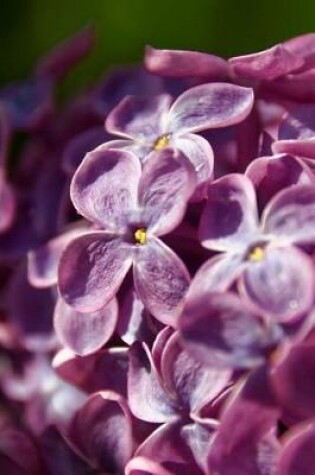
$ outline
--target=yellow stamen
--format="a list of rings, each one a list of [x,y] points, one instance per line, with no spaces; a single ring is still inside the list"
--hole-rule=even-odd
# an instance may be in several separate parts
[[[252,261],[257,262],[261,261],[264,257],[265,253],[265,249],[261,246],[257,245],[259,246],[255,246],[249,253],[248,256],[248,260]]]
[[[134,238],[137,245],[142,245],[146,244],[147,240],[147,233],[145,228],[138,228],[134,233]]]
[[[154,142],[153,148],[155,151],[159,151],[168,146],[170,142],[171,135],[170,134],[166,134],[161,136]]]

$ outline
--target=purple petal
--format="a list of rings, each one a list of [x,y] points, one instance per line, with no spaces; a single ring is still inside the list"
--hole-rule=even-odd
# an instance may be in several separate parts
[[[310,421],[308,424],[301,425],[294,428],[294,431],[288,433],[281,451],[279,459],[279,472],[282,475],[313,475],[315,472],[314,446],[315,442],[315,430],[314,421]]]
[[[55,308],[54,321],[54,328],[59,339],[64,346],[68,347],[77,354],[82,355],[86,355],[94,352],[98,350],[109,340],[113,333],[117,323],[118,317],[118,305],[116,299],[112,299],[107,305],[98,311],[87,314],[80,313],[70,307],[60,298]]]
[[[305,166],[302,160],[290,155],[281,154],[270,156],[257,158],[250,164],[246,171],[246,175],[253,183],[255,187],[259,204],[263,208],[276,193],[289,186],[296,184],[307,184],[314,181],[312,173],[307,166]]]
[[[181,221],[184,215],[187,205],[188,200],[195,188],[195,173],[183,154],[177,150],[170,148],[166,148],[158,152],[153,152],[144,167],[139,184],[139,203],[140,207],[144,208],[144,213],[149,222],[148,230],[158,236],[166,234],[174,229]]]
[[[153,461],[145,457],[138,456],[130,460],[130,462],[126,465],[125,470],[125,475],[175,475],[169,471],[164,468],[160,464]]]
[[[168,341],[163,352],[161,364],[161,370],[164,384],[170,394],[176,394],[181,403],[182,409],[193,414],[197,413],[208,403],[216,398],[221,391],[228,385],[231,375],[231,371],[214,368],[209,368],[190,356],[184,348],[180,345],[178,333],[175,333]]]
[[[11,226],[15,218],[16,212],[16,197],[14,192],[10,184],[9,184],[4,176],[3,170],[0,167],[0,233],[7,231]]]
[[[194,358],[204,364],[216,368],[249,368],[257,365],[263,361],[269,349],[273,347],[276,341],[276,336],[272,330],[267,328],[263,321],[253,312],[234,294],[226,292],[217,294],[212,293],[199,294],[198,299],[191,298],[189,292],[183,314],[180,320],[180,330],[184,346]]]
[[[311,242],[315,241],[315,189],[313,184],[311,185],[298,185],[292,186],[278,193],[268,205],[265,209],[262,220],[264,232],[273,234],[287,242]]]
[[[141,171],[140,163],[137,157],[128,151],[109,149],[104,149],[100,146],[92,152],[88,153],[76,172],[71,183],[70,192],[73,203],[79,213],[91,221],[108,227],[112,226],[116,227],[119,220],[131,209],[135,208],[137,195],[137,187]]]
[[[279,134],[278,138],[281,140],[288,139],[309,139],[315,137],[315,105],[312,103],[306,103],[308,104],[303,104],[296,107],[291,111],[287,115],[283,121],[280,125],[279,130]]]
[[[34,250],[28,252],[28,280],[34,287],[43,288],[50,287],[57,284],[58,276],[58,266],[62,253],[68,244],[76,237],[86,232],[82,226],[70,230]]]
[[[73,420],[68,435],[70,440],[88,460],[102,472],[117,473],[123,473],[126,464],[132,456],[132,443],[131,420],[127,405],[123,399],[114,393],[102,391],[91,396],[82,408],[78,411]]]
[[[287,74],[303,66],[304,62],[303,58],[289,52],[283,45],[279,44],[261,52],[243,56],[231,58],[229,62],[232,66],[236,75],[239,76],[254,79],[271,81],[277,78]]]
[[[311,344],[302,343],[292,347],[287,355],[274,363],[274,367],[271,372],[271,378],[279,406],[286,415],[295,422],[305,420],[309,418],[314,417],[315,405],[314,393],[315,389],[315,347]]]
[[[253,304],[258,310],[273,316],[280,321],[290,321],[310,308],[313,302],[315,285],[313,264],[310,258],[300,250],[290,246],[277,248],[266,247],[264,256],[261,261],[255,262],[249,262],[247,267],[242,277],[241,286],[241,290],[251,304]]]
[[[173,141],[174,147],[175,147],[182,151],[192,164],[195,170],[197,178],[197,187],[194,193],[193,198],[194,201],[198,201],[206,197],[206,185],[212,179],[214,162],[213,151],[208,141],[199,135],[187,133],[182,136],[175,136]]]
[[[189,273],[182,261],[171,249],[166,246],[159,239],[151,237],[148,243],[140,248],[135,256],[134,273],[134,283],[138,294],[147,309],[159,320],[164,324],[176,327],[177,322],[177,318],[182,307],[184,297],[189,285],[190,279]]]
[[[128,378],[128,400],[132,413],[137,417],[142,420],[159,423],[168,421],[176,417],[177,411],[177,401],[166,392],[163,387],[149,352],[145,344],[136,343],[129,349],[129,354],[130,360]]]
[[[163,133],[167,132],[164,128],[164,124],[170,107],[171,99],[169,95],[164,94],[152,97],[147,97],[127,96],[111,111],[107,117],[105,125],[107,131],[113,134],[143,142],[151,143],[153,148],[155,140],[159,138]]]
[[[164,76],[171,77],[204,77],[208,79],[212,78],[212,77],[216,79],[228,76],[229,68],[227,61],[219,57],[207,53],[203,53],[195,51],[165,50],[156,49],[149,46],[147,46],[145,52],[145,66],[148,71]]]
[[[255,192],[252,184],[248,178],[242,175],[234,174],[230,174],[212,183],[208,189],[208,200],[201,217],[199,231],[199,235],[203,246],[210,249],[221,251],[243,250],[247,242],[252,240],[254,235],[258,233],[258,219]]]
[[[41,464],[38,451],[30,437],[18,430],[1,421],[0,436],[0,456],[1,470],[4,475],[40,475],[42,472],[40,468]]]
[[[315,159],[315,134],[314,137],[308,139],[284,140],[280,140],[273,142],[272,149],[274,153],[285,153],[293,155],[300,157],[310,158],[311,159]]]
[[[185,132],[196,132],[211,128],[224,127],[235,124],[243,120],[249,113],[253,104],[253,93],[252,89],[224,83],[212,83],[197,86],[187,90],[174,102],[170,110],[169,117],[169,132],[175,132],[181,134]]]
[[[36,70],[37,75],[40,77],[45,77],[53,81],[58,81],[72,69],[79,62],[86,56],[89,54],[93,46],[94,40],[94,29],[90,26],[83,29],[64,42],[58,45],[39,61]]]
[[[68,304],[78,311],[83,313],[92,312],[99,310],[103,307],[114,297],[120,286],[132,263],[130,245],[124,245],[120,239],[113,235],[100,232],[98,233],[91,233],[80,237],[72,241],[64,252],[60,262],[58,281],[61,295]]]

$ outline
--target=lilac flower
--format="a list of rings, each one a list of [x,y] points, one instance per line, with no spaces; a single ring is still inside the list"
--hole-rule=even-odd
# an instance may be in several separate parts
[[[294,185],[277,193],[265,208],[259,226],[255,193],[252,183],[244,176],[235,174],[225,176],[208,187],[208,201],[204,209],[200,223],[200,238],[203,245],[209,249],[220,251],[224,253],[209,260],[200,268],[195,278],[195,287],[199,283],[204,290],[215,291],[226,290],[238,277],[240,293],[257,310],[275,318],[280,321],[287,321],[296,317],[309,309],[314,301],[314,273],[312,260],[295,245],[314,242],[315,192],[313,185]],[[299,274],[295,273],[298,265]]]
[[[201,187],[197,196],[201,193],[203,184],[211,179],[213,170],[213,153],[210,145],[205,139],[194,133],[211,128],[225,127],[242,121],[249,113],[253,104],[253,93],[251,89],[227,84],[214,83],[197,86],[186,91],[178,97],[171,106],[171,97],[165,94],[149,98],[130,96],[125,97],[109,114],[106,121],[106,128],[108,132],[118,135],[126,139],[107,143],[109,147],[121,147],[130,149],[136,153],[142,161],[146,161],[151,151],[161,150],[167,146],[171,146],[183,152],[192,163],[197,174],[197,184]]]
[[[141,299],[152,314],[164,322],[174,324],[189,282],[189,274],[181,260],[158,238],[176,227],[183,217],[188,199],[194,188],[194,175],[183,156],[168,148],[156,154],[144,169],[142,175],[139,159],[130,152],[100,148],[88,154],[74,176],[71,187],[72,200],[79,213],[103,229],[85,234],[71,242],[62,256],[59,268],[59,288],[62,296],[69,305],[81,312],[93,312],[104,306],[116,293],[133,262],[134,284]]]

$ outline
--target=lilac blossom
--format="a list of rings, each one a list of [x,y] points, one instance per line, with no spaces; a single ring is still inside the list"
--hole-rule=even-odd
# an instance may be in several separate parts
[[[74,176],[71,187],[72,200],[78,211],[85,217],[99,226],[101,230],[88,233],[72,241],[63,253],[59,268],[59,288],[62,296],[66,302],[80,312],[93,312],[104,306],[117,292],[133,262],[134,284],[141,299],[153,315],[165,322],[174,324],[190,280],[188,271],[182,262],[173,251],[163,244],[159,237],[175,228],[181,220],[185,211],[187,202],[194,188],[194,175],[182,155],[168,148],[156,154],[144,169],[142,175],[139,159],[129,151],[105,149],[99,148],[87,155]],[[79,265],[73,267],[74,260]]]
[[[315,209],[314,185],[295,185],[281,191],[270,201],[264,211],[259,225],[255,193],[252,183],[244,176],[235,174],[224,177],[213,183],[208,189],[208,200],[201,217],[199,233],[202,244],[209,249],[223,252],[221,256],[212,258],[200,268],[195,278],[195,286],[201,285],[210,290],[225,290],[238,278],[241,295],[253,308],[280,321],[287,321],[300,315],[311,307],[314,299],[314,273],[312,261],[296,244],[311,243],[315,240],[313,220]],[[295,274],[297,264],[300,269],[299,275]]]

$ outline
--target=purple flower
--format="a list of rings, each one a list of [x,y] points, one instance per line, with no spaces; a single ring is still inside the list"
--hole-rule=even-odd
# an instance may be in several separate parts
[[[287,321],[301,314],[309,309],[314,299],[314,273],[312,260],[295,245],[315,242],[315,191],[313,185],[294,185],[276,194],[265,209],[259,225],[255,193],[252,183],[243,175],[231,174],[218,180],[208,187],[208,201],[204,209],[200,223],[200,238],[203,245],[209,249],[224,252],[221,256],[211,259],[200,268],[195,278],[195,286],[199,284],[210,291],[225,290],[239,277],[239,288],[242,295],[254,308],[281,321]],[[298,266],[300,273],[295,272]]]
[[[197,197],[201,194],[203,184],[211,179],[213,170],[213,153],[210,145],[205,139],[195,133],[212,128],[225,127],[242,121],[249,114],[253,104],[253,93],[252,89],[221,83],[214,83],[197,86],[186,91],[178,97],[171,107],[171,97],[165,94],[149,98],[130,96],[125,97],[109,114],[106,121],[106,128],[108,132],[118,135],[126,139],[107,143],[111,147],[121,147],[130,149],[136,153],[142,161],[146,161],[151,151],[161,150],[167,146],[171,146],[183,152],[193,164],[197,175],[197,183],[200,187]]]
[[[166,323],[174,324],[174,318],[178,313],[190,280],[188,271],[173,251],[163,244],[159,237],[173,230],[181,221],[185,211],[187,202],[194,188],[194,174],[186,160],[181,154],[169,148],[155,154],[142,172],[138,158],[132,152],[99,148],[87,155],[75,174],[71,186],[72,200],[78,212],[102,229],[90,232],[72,241],[63,254],[59,268],[59,288],[62,296],[69,305],[81,312],[93,312],[105,306],[116,293],[132,264],[135,287],[141,299],[152,314]]]

